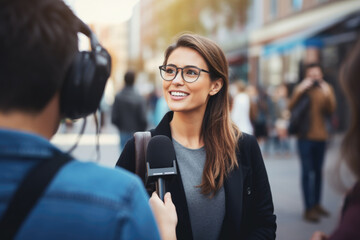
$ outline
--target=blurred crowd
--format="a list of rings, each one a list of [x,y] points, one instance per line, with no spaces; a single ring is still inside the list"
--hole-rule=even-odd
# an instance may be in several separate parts
[[[230,86],[229,96],[231,105],[231,113],[232,119],[242,131],[254,135],[258,140],[261,148],[264,155],[274,155],[285,158],[294,153],[294,143],[287,131],[288,123],[290,117],[290,113],[287,106],[289,99],[289,86],[283,83],[276,86],[272,86],[265,88],[259,85],[255,85],[249,84],[241,80],[235,80]],[[143,114],[146,119],[146,127],[137,128],[138,132],[146,129],[150,129],[157,125],[165,114],[169,109],[162,93],[161,89],[155,88],[149,94],[143,95],[138,93],[137,97],[143,99],[145,106],[145,111]],[[101,114],[102,126],[110,121],[114,101],[107,102],[103,101],[101,108]],[[63,123],[68,126],[72,126],[70,121]],[[119,89],[119,93],[126,87]],[[136,82],[134,88],[136,92]]]
[[[232,114],[232,118],[242,131],[252,134],[257,138],[263,153],[264,154],[274,154],[285,157],[292,153],[293,149],[290,137],[287,132],[287,128],[290,115],[287,105],[289,97],[287,84],[280,84],[274,87],[272,86],[266,89],[258,85],[247,84],[240,80],[234,82],[231,86],[230,96],[232,104],[231,110]],[[248,122],[247,127],[244,127],[242,120],[248,116]],[[247,109],[245,110],[241,110],[239,113],[239,109]],[[239,100],[240,96],[243,100]]]

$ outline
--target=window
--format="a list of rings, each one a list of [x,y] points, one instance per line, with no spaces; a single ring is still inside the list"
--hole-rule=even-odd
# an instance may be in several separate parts
[[[270,3],[270,14],[271,18],[275,18],[277,15],[277,0],[271,0]]]
[[[292,0],[292,6],[293,10],[297,11],[302,9],[303,1],[304,0]]]

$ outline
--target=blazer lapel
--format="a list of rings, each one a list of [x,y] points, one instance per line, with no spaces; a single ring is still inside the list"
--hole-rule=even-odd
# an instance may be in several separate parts
[[[239,165],[239,167],[230,172],[228,176],[225,180],[224,185],[226,204],[226,213],[222,228],[221,233],[222,238],[231,239],[238,239],[241,235],[241,225],[243,209],[243,199],[244,185],[245,179],[248,173],[249,167],[243,165],[243,159],[245,156],[241,150],[237,154],[237,158]]]

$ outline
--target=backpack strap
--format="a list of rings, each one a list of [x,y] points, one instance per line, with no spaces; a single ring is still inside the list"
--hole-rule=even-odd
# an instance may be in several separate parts
[[[146,184],[146,176],[145,178],[146,172],[146,157],[147,147],[149,142],[151,138],[151,132],[149,131],[146,131],[142,132],[136,132],[134,133],[135,145],[135,173],[140,177],[144,184],[144,187]]]
[[[63,166],[72,159],[70,155],[60,153],[56,153],[54,157],[50,159],[41,160],[40,163],[33,167],[27,174],[14,194],[8,205],[0,222],[0,239],[13,239],[32,209],[37,203],[45,191],[47,187],[61,167]]]

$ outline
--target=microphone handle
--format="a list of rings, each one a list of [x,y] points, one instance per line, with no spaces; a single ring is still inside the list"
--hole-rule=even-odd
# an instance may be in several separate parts
[[[163,178],[159,177],[156,182],[156,191],[162,201],[164,201],[165,189],[165,180]]]

